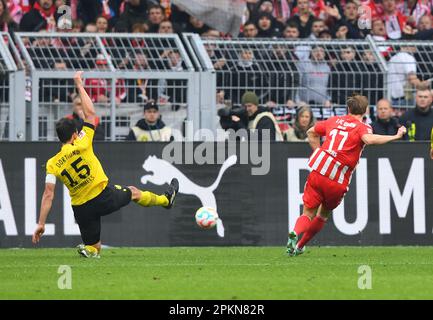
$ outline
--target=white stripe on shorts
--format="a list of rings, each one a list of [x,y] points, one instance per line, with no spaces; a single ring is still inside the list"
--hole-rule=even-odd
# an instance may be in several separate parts
[[[335,177],[339,167],[340,167],[341,163],[337,161],[336,162],[331,172],[330,177],[329,175],[330,180],[334,180]]]
[[[320,164],[322,160],[326,154],[323,150],[319,155],[311,168],[312,170],[316,170]]]
[[[343,184],[345,175],[347,171],[349,168],[348,166],[344,166],[340,174],[338,182],[339,184]]]
[[[327,156],[329,157],[327,158],[325,163],[320,172],[320,174],[325,175],[326,171],[327,172],[330,165],[333,159],[331,156]]]

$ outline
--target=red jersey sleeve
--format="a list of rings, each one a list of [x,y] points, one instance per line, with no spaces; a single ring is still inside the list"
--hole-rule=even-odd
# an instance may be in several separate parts
[[[325,136],[326,134],[326,121],[319,121],[315,124],[314,128],[315,132],[321,136]]]
[[[366,134],[372,134],[373,132],[373,131],[370,125],[366,124],[364,124],[360,126],[358,130],[359,138],[363,139],[362,138],[362,136]]]

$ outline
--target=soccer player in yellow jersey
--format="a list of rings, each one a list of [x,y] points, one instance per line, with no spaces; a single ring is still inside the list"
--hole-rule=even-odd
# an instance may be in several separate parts
[[[56,131],[59,139],[63,144],[61,150],[46,163],[46,183],[41,205],[39,222],[32,239],[34,244],[38,243],[45,230],[45,223],[52,205],[54,194],[56,178],[60,179],[69,189],[75,219],[79,226],[82,239],[84,243],[78,246],[78,253],[85,257],[99,257],[101,246],[100,234],[101,228],[101,217],[112,213],[129,204],[131,200],[144,207],[161,206],[169,209],[173,206],[175,198],[179,188],[178,179],[173,179],[164,195],[157,195],[148,191],[142,191],[132,186],[127,187],[116,185],[111,185],[98,159],[94,154],[92,145],[94,133],[96,116],[93,104],[83,86],[82,71],[78,71],[74,77],[75,84],[82,101],[85,118],[82,132],[78,132],[75,124],[72,120],[64,118],[58,121],[56,125]]]

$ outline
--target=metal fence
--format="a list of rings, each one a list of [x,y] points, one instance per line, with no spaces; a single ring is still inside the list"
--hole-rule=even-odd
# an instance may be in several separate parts
[[[217,75],[217,95],[219,105],[240,106],[243,92],[254,91],[258,96],[261,104],[271,107],[279,120],[283,122],[292,120],[297,106],[307,104],[311,106],[316,117],[320,119],[345,113],[345,102],[348,95],[354,92],[358,92],[367,96],[373,105],[380,99],[386,96],[385,84],[386,80],[386,64],[384,58],[374,49],[374,45],[369,41],[330,41],[314,40],[291,41],[280,39],[244,39],[228,40],[202,39]]]
[[[31,140],[55,140],[54,124],[57,119],[73,113],[73,107],[76,96],[72,79],[75,70],[84,70],[85,86],[96,107],[100,120],[99,124],[101,133],[100,139],[111,140],[124,140],[130,129],[143,116],[143,104],[152,99],[159,104],[163,120],[168,125],[177,129],[182,129],[184,120],[188,119],[199,122],[199,117],[195,112],[200,105],[194,89],[198,85],[193,66],[177,35],[123,34],[25,33],[16,33],[17,44],[22,55],[29,67],[32,86],[31,93]]]
[[[17,53],[12,40],[8,33],[0,33],[0,141],[5,140],[17,141],[18,140],[25,140],[25,109],[24,97],[20,89],[24,87],[24,67]]]
[[[415,105],[415,94],[417,85],[423,82],[431,87],[431,82],[433,79],[433,43],[428,41],[409,41],[399,42],[386,41],[382,42],[376,42],[376,47],[378,51],[386,60],[386,71],[387,81],[386,85],[387,93],[387,97],[397,109],[397,114],[400,114]]]
[[[299,106],[310,105],[317,119],[346,113],[345,100],[354,91],[368,96],[373,111],[378,99],[385,98],[392,100],[397,115],[414,106],[415,86],[422,82],[430,83],[433,78],[433,46],[432,42],[378,41],[370,37],[361,41],[261,39],[203,39],[195,34],[169,35],[149,34],[42,33],[15,33],[16,48],[10,36],[3,34],[0,43],[0,139],[21,140],[25,129],[23,117],[27,112],[30,123],[29,137],[33,140],[55,140],[54,124],[56,120],[73,112],[74,99],[76,95],[72,78],[76,70],[85,70],[85,85],[100,115],[98,138],[108,140],[122,140],[143,114],[143,104],[152,99],[159,104],[163,121],[171,127],[183,130],[185,120],[192,120],[195,130],[202,128],[215,129],[218,121],[217,108],[240,105],[244,91],[255,91],[259,97],[260,104],[271,107],[278,121],[285,125],[292,122]],[[188,132],[187,137],[192,140],[194,131]],[[25,110],[24,96],[29,103]],[[24,66],[28,77],[24,78]]]

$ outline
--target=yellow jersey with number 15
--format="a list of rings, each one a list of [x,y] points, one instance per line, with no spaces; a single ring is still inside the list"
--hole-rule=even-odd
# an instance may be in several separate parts
[[[99,161],[94,153],[92,144],[94,135],[94,126],[88,123],[84,123],[83,130],[79,133],[79,137],[71,144],[64,144],[59,152],[47,162],[46,169],[47,175],[50,174],[54,175],[64,183],[69,190],[71,200],[71,204],[75,206],[83,204],[96,197],[104,190],[108,183],[108,179]]]

